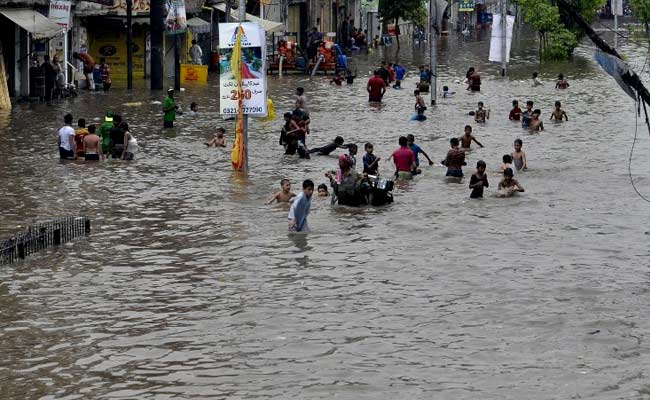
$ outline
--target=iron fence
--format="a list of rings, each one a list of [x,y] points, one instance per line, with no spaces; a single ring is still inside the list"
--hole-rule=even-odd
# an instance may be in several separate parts
[[[68,216],[33,225],[9,239],[0,240],[0,264],[6,264],[15,262],[24,259],[28,256],[45,249],[69,242],[76,238],[88,236],[90,233],[91,226],[89,218],[84,216]]]

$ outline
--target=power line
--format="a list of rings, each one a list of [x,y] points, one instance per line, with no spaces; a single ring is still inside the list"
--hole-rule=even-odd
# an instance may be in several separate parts
[[[634,190],[638,196],[646,202],[650,203],[650,200],[641,193],[637,188],[633,178],[631,169],[633,156],[638,133],[638,117],[640,113],[640,106],[642,103],[645,115],[645,122],[650,136],[650,124],[646,107],[645,102],[640,102],[640,97],[637,92],[637,99],[635,99],[635,131],[632,146],[630,152],[628,163],[628,173],[631,184]]]

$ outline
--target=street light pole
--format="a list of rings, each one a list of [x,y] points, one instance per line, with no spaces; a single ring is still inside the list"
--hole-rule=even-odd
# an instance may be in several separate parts
[[[126,0],[127,11],[127,36],[126,40],[127,50],[127,89],[130,90],[133,88],[133,62],[132,39],[132,0]]]
[[[507,0],[501,0],[501,21],[502,41],[501,45],[502,69],[501,73],[502,77],[505,77],[507,65],[507,10],[506,12],[507,6]]]
[[[249,170],[248,155],[248,115],[242,112],[243,123],[243,127],[242,131],[244,148],[244,163],[243,172],[247,174]],[[246,21],[246,0],[239,0],[239,22],[241,23]],[[238,88],[240,91],[239,96],[243,96],[243,87]]]
[[[430,22],[430,59],[431,63],[430,67],[431,75],[431,83],[430,87],[431,99],[431,105],[435,105],[437,96],[437,56],[438,22],[438,13],[437,0],[430,0],[429,14]]]

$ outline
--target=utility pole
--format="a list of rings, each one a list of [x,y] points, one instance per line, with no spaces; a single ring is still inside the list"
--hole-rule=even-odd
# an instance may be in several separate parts
[[[617,46],[618,38],[618,26],[619,2],[623,0],[612,0],[611,4],[611,8],[614,15],[614,48],[619,47]],[[622,9],[622,5],[621,3],[621,7]]]
[[[429,14],[430,22],[430,59],[431,83],[430,87],[431,99],[431,105],[436,105],[437,91],[437,50],[438,28],[438,13],[437,0],[430,0]]]
[[[242,112],[242,116],[243,120],[242,123],[243,127],[242,131],[244,148],[244,167],[243,169],[244,173],[248,173],[249,169],[248,156],[248,115]],[[246,0],[239,0],[239,19],[240,23],[246,21]],[[239,97],[243,96],[243,87],[238,88],[240,89]]]
[[[163,89],[163,13],[163,0],[150,0],[150,21],[151,31],[150,35],[151,47],[150,69],[151,77],[151,90],[159,90]]]
[[[232,19],[231,17],[232,9],[231,0],[226,0],[226,1],[225,22],[229,23]]]
[[[127,89],[132,91],[133,85],[133,62],[132,39],[132,0],[126,0],[127,12],[127,36],[126,40],[127,50]]]
[[[180,57],[181,59],[180,52],[180,40],[179,38],[180,34],[176,33],[174,36],[174,89],[179,92],[181,87],[180,80]]]
[[[501,73],[502,77],[505,77],[507,65],[507,0],[501,0],[501,18],[502,34],[501,53],[502,59],[502,69]]]

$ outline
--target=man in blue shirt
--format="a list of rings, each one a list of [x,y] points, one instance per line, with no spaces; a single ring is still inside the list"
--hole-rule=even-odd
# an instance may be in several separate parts
[[[409,148],[414,152],[415,156],[416,169],[413,173],[414,175],[422,173],[420,168],[419,170],[419,159],[418,155],[420,153],[424,155],[428,161],[429,165],[433,165],[434,164],[426,152],[423,151],[421,147],[414,143],[414,135],[410,134],[407,137],[407,143]]]
[[[396,88],[400,88],[401,90],[401,82],[404,78],[406,74],[406,71],[404,67],[400,65],[396,64],[394,64],[395,76],[396,82],[394,86],[392,87]]]

